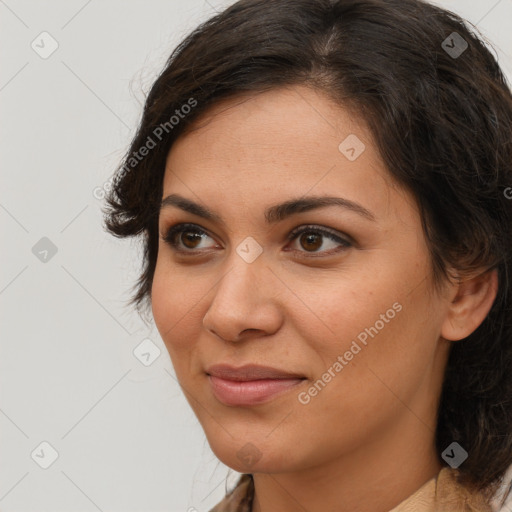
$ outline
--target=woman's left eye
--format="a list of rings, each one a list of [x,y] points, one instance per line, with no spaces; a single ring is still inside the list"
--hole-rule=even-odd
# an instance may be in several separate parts
[[[302,251],[293,248],[297,252],[313,253],[316,254],[325,244],[325,238],[332,242],[335,249],[330,248],[324,249],[319,253],[329,255],[335,252],[339,252],[347,249],[352,246],[352,243],[346,239],[339,236],[334,232],[324,228],[309,225],[311,226],[304,226],[294,229],[287,237],[288,240],[298,241],[306,250]],[[176,251],[182,253],[189,253],[206,248],[199,245],[204,238],[211,238],[204,230],[193,224],[178,224],[169,228],[163,240],[172,247]],[[341,246],[336,249],[336,245]]]
[[[328,239],[333,245],[335,249],[325,250],[321,251],[320,255],[330,255],[350,248],[353,244],[348,240],[340,236],[333,231],[312,225],[308,226],[305,226],[294,229],[288,236],[288,240],[292,240],[297,241],[302,244],[302,247],[313,249],[310,251],[305,251],[306,253],[315,252],[324,245],[323,239]],[[336,248],[336,244],[341,247]]]

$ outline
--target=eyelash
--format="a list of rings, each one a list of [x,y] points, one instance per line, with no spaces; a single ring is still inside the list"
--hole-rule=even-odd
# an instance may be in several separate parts
[[[345,250],[353,246],[352,243],[338,236],[332,231],[312,225],[308,225],[298,227],[291,231],[287,238],[288,242],[296,239],[304,233],[312,233],[319,234],[333,241],[341,244],[342,248],[327,251],[313,252],[294,250],[294,252],[305,253],[309,257],[318,257],[318,255],[328,256]],[[189,231],[201,235],[211,236],[207,232],[200,228],[196,225],[188,223],[172,225],[167,231],[163,239],[175,251],[188,256],[197,256],[198,250],[191,249],[185,250],[178,248],[178,244],[175,240],[176,235]]]

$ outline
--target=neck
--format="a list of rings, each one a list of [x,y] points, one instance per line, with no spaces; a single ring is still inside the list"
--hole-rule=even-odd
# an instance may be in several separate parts
[[[439,462],[434,443],[434,432],[409,410],[402,417],[401,428],[394,428],[390,431],[382,431],[375,435],[373,442],[366,442],[350,452],[336,457],[334,453],[327,464],[323,455],[321,464],[313,467],[303,468],[299,471],[280,473],[253,473],[255,493],[252,512],[295,512],[299,511],[316,512],[334,511],[339,512],[389,512],[439,473],[443,466]]]

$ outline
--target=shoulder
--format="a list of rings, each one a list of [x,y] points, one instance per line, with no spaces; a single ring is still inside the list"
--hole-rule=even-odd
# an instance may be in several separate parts
[[[455,469],[444,467],[437,475],[426,483],[412,495],[401,503],[390,512],[493,512],[493,509],[487,497],[483,494],[472,490],[461,484],[459,480],[459,471]]]
[[[426,483],[412,495],[389,512],[490,512],[494,510],[488,500],[483,494],[470,490],[459,482],[459,470],[445,467],[433,478]],[[213,508],[208,512],[251,512],[254,489],[252,474],[243,474],[232,491],[228,494]]]

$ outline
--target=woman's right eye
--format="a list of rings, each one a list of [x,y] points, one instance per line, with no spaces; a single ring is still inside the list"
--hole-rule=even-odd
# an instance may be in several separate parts
[[[204,249],[204,247],[200,247],[199,243],[206,237],[211,238],[205,231],[192,224],[177,224],[168,229],[163,239],[168,244],[175,250],[181,253],[190,253],[196,250]]]

